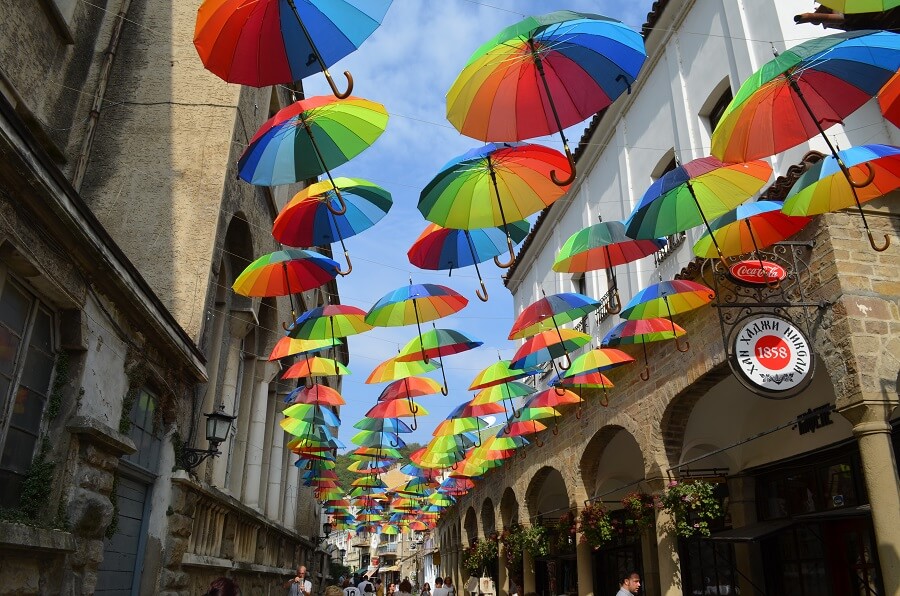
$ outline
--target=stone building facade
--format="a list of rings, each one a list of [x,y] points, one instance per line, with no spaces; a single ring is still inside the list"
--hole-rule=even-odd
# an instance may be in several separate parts
[[[203,69],[191,42],[198,2],[38,0],[0,6],[0,200],[0,510],[0,594],[198,594],[218,575],[234,576],[247,594],[275,593],[299,563],[314,566],[313,582],[320,588],[325,559],[315,553],[321,515],[312,491],[303,486],[278,421],[284,397],[295,385],[280,380],[281,365],[266,360],[292,313],[287,299],[245,299],[230,291],[235,277],[257,256],[280,248],[269,233],[275,214],[297,188],[261,189],[237,181],[235,165],[241,151],[260,124],[297,93],[287,88],[250,89],[225,83]],[[184,447],[207,449],[203,415],[221,405],[236,418],[230,438],[218,447],[222,453],[189,472],[178,455]],[[338,289],[334,283],[301,296],[298,310],[321,304]]]
[[[856,211],[819,215],[783,250],[797,257],[798,286],[811,307],[789,311],[807,323],[817,365],[810,386],[789,400],[765,399],[739,383],[726,361],[726,336],[718,309],[709,307],[675,317],[688,332],[689,351],[681,353],[669,341],[647,345],[649,367],[645,372],[641,351],[625,347],[640,362],[607,372],[615,387],[608,392],[586,391],[582,415],[564,415],[556,432],[545,431],[534,444],[489,473],[442,515],[437,530],[442,573],[462,585],[468,574],[461,566],[462,549],[515,525],[554,524],[568,512],[577,515],[589,503],[602,503],[615,516],[628,492],[661,494],[670,482],[701,477],[715,483],[727,514],[707,539],[679,539],[671,530],[671,516],[656,509],[653,527],[620,536],[596,549],[575,537],[567,548],[512,563],[502,547],[494,574],[501,593],[574,594],[615,594],[620,572],[639,570],[646,594],[899,593],[900,515],[898,373],[900,366],[900,286],[897,282],[899,210],[891,196],[864,206],[875,237],[893,236],[893,246],[880,254],[870,249]],[[803,2],[670,0],[656,3],[644,30],[649,59],[632,90],[591,123],[578,149],[579,176],[567,196],[541,215],[507,279],[517,312],[546,293],[578,291],[600,298],[605,306],[580,324],[598,342],[619,320],[609,312],[610,280],[603,270],[579,276],[551,271],[552,261],[568,236],[598,220],[625,219],[650,183],[670,168],[676,154],[682,163],[708,154],[716,110],[744,80],[778,50],[824,33],[812,25],[795,25],[793,17],[809,8]],[[646,285],[677,276],[710,285],[710,264],[693,259],[690,249],[700,231],[669,238],[670,246],[650,259],[618,268],[618,286],[624,303]],[[866,143],[899,143],[898,131],[881,119],[877,106],[868,105],[830,133],[843,147]],[[799,174],[815,162],[816,139],[772,160],[778,178],[767,197],[782,200]]]

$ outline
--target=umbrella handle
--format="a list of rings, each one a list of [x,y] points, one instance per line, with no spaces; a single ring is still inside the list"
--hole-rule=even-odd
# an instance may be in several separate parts
[[[689,341],[685,341],[684,345],[684,349],[682,349],[682,347],[679,341],[678,337],[675,337],[675,341],[676,349],[680,352],[684,353],[690,350],[690,345]]]
[[[352,272],[353,268],[352,262],[349,256],[349,252],[345,250],[344,253],[345,259],[347,263],[347,269],[345,270],[338,269],[338,273],[342,276],[348,275]]]
[[[877,252],[883,252],[889,248],[891,244],[891,239],[886,233],[884,236],[885,244],[879,247],[875,242],[874,237],[871,231],[867,232],[870,244],[873,250]]]
[[[324,69],[323,72],[334,95],[339,99],[344,99],[350,96],[353,90],[353,86],[354,82],[351,74],[348,70],[343,73],[347,80],[348,84],[347,90],[343,92],[339,92],[331,75],[327,69]]]
[[[515,261],[515,257],[514,248],[511,238],[507,234],[507,241],[510,258],[508,262],[501,262],[497,256],[494,257],[494,261],[496,266],[500,267],[505,269],[511,267]]]
[[[480,280],[481,289],[476,289],[475,292],[478,298],[483,302],[488,302],[488,291],[483,280]]]
[[[608,303],[608,314],[612,315],[619,314],[622,308],[622,305],[619,293],[617,287],[613,287],[613,290]]]
[[[445,396],[449,395],[449,391],[445,384],[444,386],[441,387],[441,394]]]
[[[559,428],[557,423],[552,429],[552,431],[551,431],[554,436],[558,436],[559,434]]]
[[[327,208],[333,215],[340,216],[345,214],[347,210],[347,207],[339,188],[335,185],[333,185],[333,189],[338,200],[340,204],[340,210],[335,210],[332,206],[330,201],[325,202]]]
[[[415,417],[413,417],[413,420],[411,424],[409,425],[410,427],[413,431],[417,430],[417,421]]]
[[[604,394],[604,395],[600,402],[599,402],[602,407],[608,407],[609,405],[609,398],[608,394]]]
[[[871,184],[874,179],[875,175],[874,170],[869,163],[864,163],[860,165],[864,165],[867,169],[867,174],[865,179],[860,182],[853,179],[850,174],[849,169],[846,172],[846,177],[849,184],[855,188],[862,188],[867,186]]]
[[[391,439],[390,445],[395,448],[399,448],[400,447],[400,443],[399,442],[395,443],[393,439]]]
[[[539,447],[540,448],[544,446],[545,443],[536,435],[535,436],[534,441],[538,448]]]
[[[571,171],[570,175],[564,179],[560,179],[557,177],[556,170],[551,170],[550,175],[552,182],[558,186],[566,186],[571,184],[576,179],[576,167],[574,159],[567,145],[565,147],[565,152]]]
[[[521,408],[517,411],[514,411],[513,414],[514,418],[520,419],[522,415],[522,412],[523,408]]]
[[[647,367],[646,365],[644,371],[640,373],[640,377],[644,382],[648,381],[650,377],[650,373],[648,365]]]
[[[565,355],[566,364],[564,366],[561,362],[558,366],[563,371],[567,371],[571,368],[572,362],[570,356],[568,352],[566,352]],[[560,395],[562,394],[557,394]]]
[[[583,416],[583,412],[581,404],[579,404],[579,406],[575,414],[576,419],[580,420]]]
[[[554,391],[556,395],[561,397],[565,395],[566,394],[566,390],[561,388],[558,386],[554,386]]]

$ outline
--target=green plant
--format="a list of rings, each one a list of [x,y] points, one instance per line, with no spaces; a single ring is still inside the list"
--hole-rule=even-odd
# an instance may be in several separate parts
[[[498,542],[494,540],[476,540],[471,546],[463,550],[462,564],[465,569],[469,571],[471,575],[478,575],[494,564],[498,557]]]
[[[662,508],[670,514],[672,519],[668,523],[667,530],[675,532],[678,536],[687,537],[698,535],[706,537],[710,535],[709,522],[722,517],[723,513],[720,503],[714,494],[715,488],[714,484],[701,480],[696,480],[685,482],[671,481],[662,496],[661,501]]]
[[[599,503],[591,502],[580,512],[580,530],[582,534],[582,540],[594,548],[597,548],[612,540],[615,536],[618,530],[617,525],[611,518],[608,511]]]
[[[651,528],[655,525],[656,510],[660,507],[657,498],[653,495],[638,491],[635,491],[625,496],[621,501],[625,512],[625,524],[627,530],[640,531]]]
[[[550,550],[556,552],[567,550],[574,544],[574,540],[577,530],[577,525],[575,516],[570,512],[566,512],[551,524],[545,527],[545,533],[547,542]]]

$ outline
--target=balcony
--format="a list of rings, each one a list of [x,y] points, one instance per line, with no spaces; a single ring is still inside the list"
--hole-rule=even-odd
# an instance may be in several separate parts
[[[399,542],[391,542],[379,544],[376,550],[376,554],[380,556],[385,555],[394,555],[397,553],[398,547]]]
[[[663,247],[654,253],[654,262],[657,267],[670,256],[676,252],[679,247],[683,244],[686,238],[686,232],[680,232],[675,234],[671,235],[666,238],[667,244]]]

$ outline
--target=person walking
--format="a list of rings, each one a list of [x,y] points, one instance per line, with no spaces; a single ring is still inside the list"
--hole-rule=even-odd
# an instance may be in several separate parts
[[[640,575],[635,571],[631,571],[621,575],[620,588],[616,595],[617,596],[631,596],[635,595],[639,592],[641,585]]]
[[[357,587],[352,583],[350,579],[345,579],[342,585],[343,596],[359,596],[359,592]]]
[[[445,578],[444,585],[447,591],[447,596],[456,596],[455,589],[452,582],[452,578],[448,576]]]
[[[412,593],[413,590],[411,582],[407,579],[400,582],[398,589],[395,593],[395,596],[413,596]]]
[[[449,592],[445,586],[444,588],[443,580],[440,576],[435,579],[435,586],[432,592],[432,596],[448,596]]]
[[[307,570],[305,566],[302,565],[297,568],[297,574],[294,578],[287,581],[284,585],[284,589],[288,590],[287,595],[290,596],[311,596],[312,590],[312,585],[311,581],[307,579]]]
[[[428,582],[425,582],[419,596],[432,596],[432,593],[430,585]]]
[[[360,582],[357,587],[358,588],[359,596],[366,596],[367,593],[373,593],[374,595],[375,590],[374,585],[369,580],[367,576],[363,576],[363,578]]]

